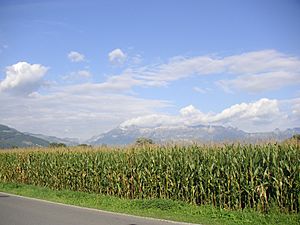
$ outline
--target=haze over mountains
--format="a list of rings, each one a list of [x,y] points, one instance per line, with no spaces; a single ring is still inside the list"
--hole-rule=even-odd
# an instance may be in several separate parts
[[[49,136],[41,134],[37,134],[29,133],[25,132],[24,134],[25,134],[38,138],[48,141],[50,143],[62,143],[68,146],[74,146],[79,144],[79,139],[75,138],[61,138],[53,136]]]
[[[213,126],[208,125],[188,126],[185,125],[181,126],[161,126],[149,128],[145,128],[134,126],[124,127],[120,126],[105,133],[95,136],[88,140],[83,142],[84,143],[97,146],[102,144],[113,145],[124,145],[134,143],[137,138],[141,137],[150,138],[156,143],[179,143],[190,143],[194,142],[205,143],[217,142],[215,143],[226,142],[237,142],[253,143],[263,141],[282,141],[296,134],[300,134],[300,128],[287,129],[283,131],[277,129],[271,132],[248,133],[233,127]],[[74,138],[61,138],[52,136],[48,136],[40,134],[23,133],[4,125],[0,125],[0,148],[23,147],[27,147],[34,146],[38,147],[49,146],[50,143],[63,143],[69,146],[72,146],[80,144],[78,139]]]
[[[0,148],[4,148],[21,147],[40,146],[47,146],[51,143],[43,139],[32,136],[18,131],[14,129],[7,126],[3,125],[0,124]]]

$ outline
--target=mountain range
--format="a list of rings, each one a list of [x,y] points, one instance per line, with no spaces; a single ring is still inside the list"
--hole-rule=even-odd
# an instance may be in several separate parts
[[[232,142],[236,141],[250,143],[254,143],[268,141],[282,141],[293,136],[300,133],[300,128],[287,129],[283,131],[276,129],[271,132],[263,132],[251,133],[245,132],[236,128],[230,127],[206,125],[199,125],[197,126],[162,126],[150,128],[143,128],[135,126],[123,127],[118,127],[107,132],[94,137],[87,141],[88,144],[95,145],[108,144],[121,145],[133,143],[137,138],[142,137],[149,138],[158,143],[179,143],[190,143],[195,142],[206,143],[217,142],[215,143],[226,142]]]
[[[249,133],[232,127],[216,126],[209,125],[187,126],[184,125],[180,126],[161,126],[149,128],[137,127],[138,126],[121,127],[121,126],[94,137],[82,143],[93,145],[124,145],[134,143],[138,138],[142,137],[151,139],[156,143],[191,143],[195,142],[202,143],[208,143],[233,142],[237,141],[247,143],[253,143],[271,141],[282,141],[291,137],[296,134],[300,134],[300,128],[296,128],[283,130],[276,129],[270,132],[265,132]],[[69,146],[79,145],[79,140],[75,138],[61,138],[39,134],[23,133],[14,129],[4,125],[0,125],[0,148],[24,147],[35,146],[49,146],[50,143],[63,143]]]

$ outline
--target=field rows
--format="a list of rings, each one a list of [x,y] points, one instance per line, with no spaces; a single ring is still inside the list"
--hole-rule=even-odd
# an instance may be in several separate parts
[[[125,150],[94,150],[86,148],[31,151],[8,151],[0,153],[0,181],[30,184],[49,187],[56,190],[65,189],[79,191],[100,193],[117,196],[124,198],[165,198],[184,201],[196,204],[209,204],[222,208],[239,209],[247,207],[263,211],[267,211],[272,204],[285,211],[299,212],[300,198],[300,150],[298,144],[268,144],[266,145],[236,145],[214,146],[170,146],[166,147],[158,146],[133,147]]]

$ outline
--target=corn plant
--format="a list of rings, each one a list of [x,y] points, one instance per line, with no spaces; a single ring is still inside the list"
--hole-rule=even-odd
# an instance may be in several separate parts
[[[0,156],[0,181],[29,184],[47,187],[57,190],[66,189],[76,191],[91,192],[117,196],[130,199],[137,198],[141,199],[162,198],[180,200],[195,204],[207,204],[226,209],[235,209],[252,208],[262,211],[266,211],[274,204],[284,211],[300,212],[300,151],[298,143],[285,143],[283,144],[248,145],[237,144],[217,146],[199,146],[195,145],[187,146],[157,146],[151,145],[135,146],[125,149],[115,149],[71,148],[7,151],[1,151]]]

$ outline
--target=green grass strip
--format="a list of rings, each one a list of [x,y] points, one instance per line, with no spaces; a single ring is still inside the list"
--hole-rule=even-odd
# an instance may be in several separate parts
[[[228,210],[222,210],[214,208],[210,206],[197,206],[178,201],[159,199],[131,200],[91,193],[87,193],[70,191],[65,190],[57,191],[47,188],[21,184],[4,183],[0,183],[0,191],[35,198],[56,202],[84,207],[99,209],[108,211],[148,217],[177,221],[195,223],[206,225],[236,225],[241,224],[245,225],[250,224],[286,224],[293,225],[300,224],[300,214],[288,214],[282,213],[275,209],[272,209],[268,214],[264,214],[251,210],[236,211]]]

